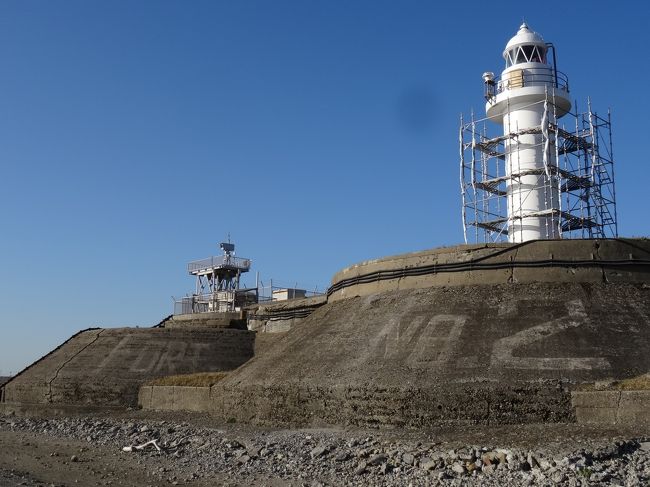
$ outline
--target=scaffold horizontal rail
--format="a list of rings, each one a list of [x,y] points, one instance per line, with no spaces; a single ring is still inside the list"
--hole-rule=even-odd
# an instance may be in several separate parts
[[[502,223],[486,222],[473,222],[470,224],[480,228],[507,236],[508,232],[507,228]]]
[[[508,193],[500,189],[498,185],[511,180],[515,180],[521,177],[529,175],[541,175],[546,173],[546,169],[541,168],[537,169],[529,169],[502,176],[479,180],[474,183],[476,187],[500,196],[504,196]],[[559,175],[568,182],[562,186],[562,191],[572,191],[576,189],[590,187],[593,183],[588,176],[578,176],[568,171],[552,166],[547,169],[551,175],[555,176]]]
[[[499,151],[495,149],[499,146],[499,142],[490,141],[478,142],[474,145],[477,149],[491,157],[496,157],[502,160],[506,159],[505,158],[505,152]]]
[[[579,217],[563,212],[562,231],[571,231],[581,229],[597,228],[599,225],[590,218],[585,218]]]
[[[508,193],[506,191],[499,188],[499,182],[484,181],[476,183],[476,187],[483,190],[496,195],[500,196],[504,196]]]
[[[593,148],[593,144],[584,136],[574,134],[558,127],[553,127],[549,130],[556,131],[559,138],[558,143],[558,152],[561,154],[572,153],[578,150],[590,150]]]

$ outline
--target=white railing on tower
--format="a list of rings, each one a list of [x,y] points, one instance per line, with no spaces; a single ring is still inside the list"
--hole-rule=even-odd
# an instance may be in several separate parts
[[[191,273],[203,270],[214,269],[229,267],[244,271],[248,271],[251,266],[251,260],[249,259],[232,256],[214,256],[209,258],[191,262],[188,265],[188,272]]]

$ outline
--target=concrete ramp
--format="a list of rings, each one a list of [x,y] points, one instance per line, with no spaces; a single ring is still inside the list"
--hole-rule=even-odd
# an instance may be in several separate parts
[[[139,386],[150,379],[170,375],[198,372],[233,370],[251,358],[254,352],[254,332],[226,329],[196,329],[134,328],[101,329],[96,328],[80,332],[9,381],[2,389],[2,402],[7,404],[112,407],[136,406]]]
[[[650,288],[643,283],[569,283],[565,282],[435,287],[386,292],[327,303],[289,331],[284,338],[213,387],[214,408],[222,417],[265,424],[313,424],[404,425],[416,427],[444,422],[519,423],[523,422],[574,421],[569,390],[577,383],[608,378],[622,379],[650,371]]]

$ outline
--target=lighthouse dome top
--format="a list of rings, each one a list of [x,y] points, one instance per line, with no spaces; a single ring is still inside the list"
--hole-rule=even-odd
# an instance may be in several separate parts
[[[526,44],[530,44],[539,45],[545,46],[545,42],[541,35],[536,32],[532,31],[525,22],[521,24],[516,35],[511,38],[506,45],[505,52],[514,47]]]
[[[504,51],[503,56],[506,61],[507,66],[524,62],[532,62],[545,63],[547,46],[541,35],[531,30],[524,21],[519,28],[518,32],[507,43]]]

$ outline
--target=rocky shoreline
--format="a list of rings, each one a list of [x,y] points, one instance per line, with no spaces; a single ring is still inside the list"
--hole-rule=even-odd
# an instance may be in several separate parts
[[[585,446],[568,442],[550,447],[524,448],[493,444],[475,444],[451,448],[428,437],[424,441],[392,439],[381,433],[320,430],[275,430],[241,431],[224,424],[222,428],[203,427],[179,421],[99,418],[62,418],[50,419],[3,417],[0,421],[0,431],[26,433],[55,438],[80,440],[89,446],[67,460],[75,462],[92,455],[95,447],[106,447],[115,452],[117,460],[145,470],[153,485],[198,485],[216,477],[231,485],[266,484],[266,480],[274,480],[274,485],[319,486],[324,485],[473,485],[496,486],[544,485],[604,485],[638,486],[650,484],[650,437],[610,439]],[[97,485],[112,485],[114,481],[107,478],[104,484],[99,478]],[[29,476],[24,476],[23,485],[43,485],[38,483],[30,484]],[[4,475],[20,475],[5,470]],[[49,456],[59,455],[55,450]]]

